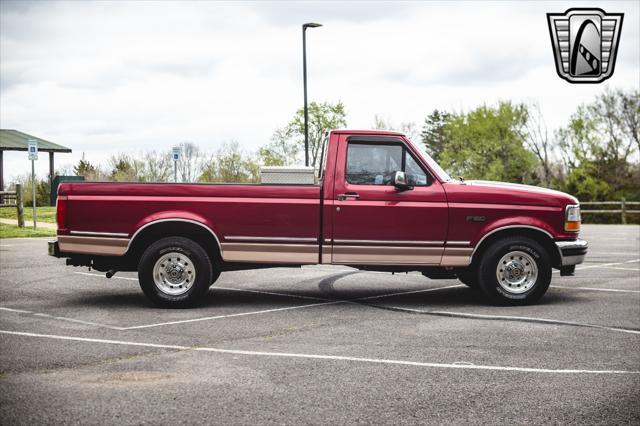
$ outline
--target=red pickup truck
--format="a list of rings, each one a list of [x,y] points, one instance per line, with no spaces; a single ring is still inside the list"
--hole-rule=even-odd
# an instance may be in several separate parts
[[[315,184],[302,185],[254,184],[181,184],[81,182],[61,184],[57,204],[57,241],[49,241],[49,253],[74,266],[89,266],[110,276],[119,271],[137,271],[142,291],[156,304],[173,308],[195,305],[223,271],[314,264],[348,265],[360,269],[395,272],[419,271],[429,278],[457,278],[495,303],[512,304],[534,303],[546,293],[554,267],[563,275],[571,275],[586,255],[588,243],[577,238],[580,227],[580,208],[576,198],[560,192],[524,185],[452,179],[430,156],[402,134],[393,132],[336,130],[329,132]]]

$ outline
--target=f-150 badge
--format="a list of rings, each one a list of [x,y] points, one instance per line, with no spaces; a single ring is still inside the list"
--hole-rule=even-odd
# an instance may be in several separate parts
[[[613,75],[624,13],[618,13],[607,14],[602,9],[592,8],[570,8],[564,14],[554,13],[548,13],[547,17],[557,72],[560,77],[572,83],[600,83]]]

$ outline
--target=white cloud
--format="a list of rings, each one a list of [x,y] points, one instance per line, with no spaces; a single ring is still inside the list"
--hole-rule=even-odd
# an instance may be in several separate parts
[[[550,127],[561,126],[580,103],[590,101],[605,85],[570,85],[556,76],[545,15],[575,6],[571,3],[473,2],[382,3],[378,2],[264,3],[170,2],[0,2],[0,127],[15,128],[73,148],[74,154],[57,156],[57,164],[75,162],[84,152],[92,161],[104,161],[112,152],[167,148],[188,139],[212,151],[225,140],[236,139],[248,150],[266,143],[275,129],[285,124],[302,102],[300,23],[318,20],[325,26],[308,32],[309,95],[312,100],[343,101],[347,107],[349,128],[369,128],[376,113],[394,122],[421,121],[433,108],[463,110],[502,99],[539,102]],[[640,65],[639,6],[637,2],[605,3],[606,11],[626,12],[615,74],[606,84],[614,87],[639,88]],[[5,178],[28,171],[25,153],[5,153]],[[39,161],[39,172],[46,173],[46,161]]]

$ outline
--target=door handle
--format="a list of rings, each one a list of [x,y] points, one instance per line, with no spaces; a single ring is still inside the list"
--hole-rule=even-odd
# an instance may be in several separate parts
[[[340,201],[344,201],[350,198],[355,200],[360,198],[360,195],[354,192],[346,192],[348,193],[340,194],[336,198]]]

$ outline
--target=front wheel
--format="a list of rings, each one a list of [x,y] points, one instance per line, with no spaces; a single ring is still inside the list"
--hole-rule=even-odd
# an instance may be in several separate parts
[[[477,288],[478,274],[477,269],[474,265],[470,265],[469,267],[457,269],[455,272],[457,277],[459,281],[471,288]]]
[[[505,305],[522,305],[535,303],[545,294],[550,284],[552,273],[551,261],[548,254],[540,244],[534,240],[524,237],[510,237],[495,242],[486,250],[479,263],[478,286],[487,297],[494,303]]]
[[[138,268],[139,281],[143,292],[151,301],[160,306],[181,308],[193,306],[199,302],[213,281],[214,273],[210,258],[201,246],[192,240],[181,237],[168,237],[159,240],[146,249],[141,258]]]

